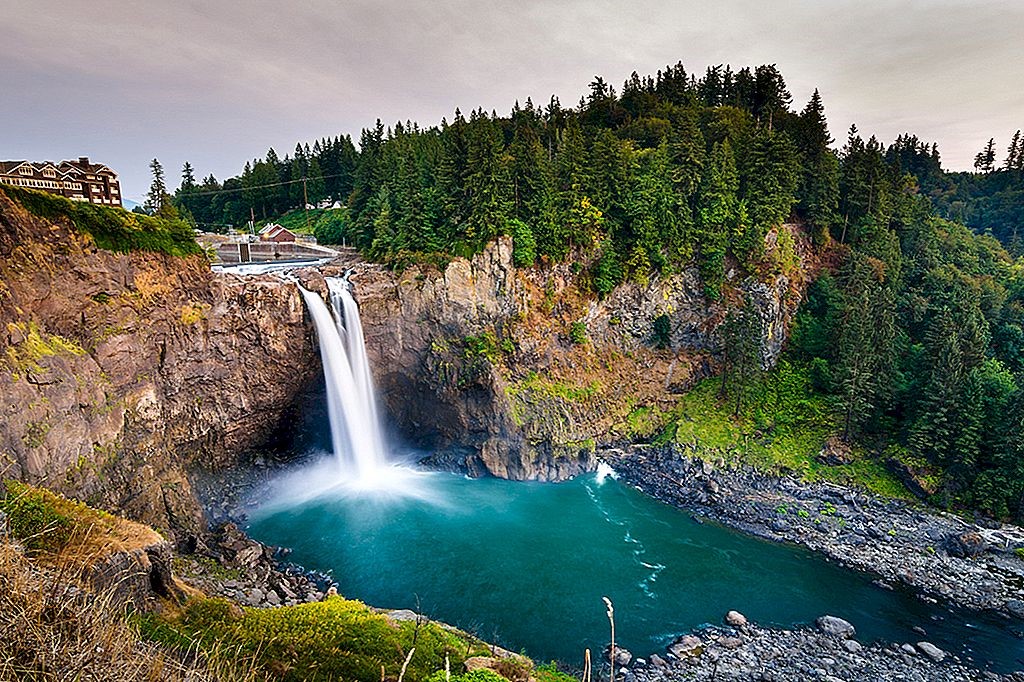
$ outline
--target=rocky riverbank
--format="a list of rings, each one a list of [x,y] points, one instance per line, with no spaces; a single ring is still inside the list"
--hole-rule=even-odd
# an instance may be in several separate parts
[[[625,650],[617,649],[616,662],[621,671],[616,677],[624,682],[648,682],[734,680],[754,680],[768,682],[840,682],[857,680],[923,682],[957,682],[989,680],[1024,680],[1022,672],[1004,676],[971,667],[926,641],[910,644],[879,643],[863,645],[856,640],[854,627],[844,620],[830,616],[819,617],[814,627],[786,630],[760,627],[747,621],[741,613],[729,612],[724,626],[705,628],[680,637],[663,653],[635,659]]]
[[[901,501],[881,499],[855,490],[825,483],[805,483],[791,477],[775,478],[744,467],[735,467],[700,459],[686,447],[674,445],[666,447],[642,447],[601,453],[625,481],[657,499],[750,534],[773,541],[797,543],[822,554],[844,566],[876,574],[881,587],[905,584],[926,600],[941,601],[970,609],[995,611],[1008,618],[1024,620],[1024,560],[1014,551],[1024,546],[1024,528],[1006,525],[985,526]]]

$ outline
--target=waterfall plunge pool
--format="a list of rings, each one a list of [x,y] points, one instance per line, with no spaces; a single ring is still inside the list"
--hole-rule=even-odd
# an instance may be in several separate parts
[[[413,609],[540,660],[556,660],[578,667],[586,647],[598,654],[609,639],[602,596],[615,603],[617,642],[641,657],[660,650],[678,635],[708,623],[717,623],[732,608],[762,625],[788,627],[809,623],[826,612],[851,621],[863,641],[916,642],[923,638],[980,666],[1006,672],[1024,667],[1024,646],[1019,629],[995,618],[929,605],[904,592],[874,587],[870,576],[840,568],[802,548],[769,543],[715,525],[694,523],[686,513],[661,503],[603,474],[585,476],[563,483],[526,483],[428,472],[389,463],[391,453],[382,434],[358,309],[347,279],[326,278],[329,306],[316,292],[299,288],[317,331],[323,365],[332,457],[288,473],[254,498],[249,534],[266,543],[289,547],[297,564],[332,574],[342,594],[379,607]]]
[[[380,607],[414,609],[536,658],[581,666],[584,648],[599,652],[609,639],[602,595],[615,602],[617,641],[640,657],[659,651],[677,635],[707,623],[720,623],[727,610],[736,609],[759,624],[786,627],[808,623],[828,612],[855,624],[860,641],[914,642],[925,639],[976,664],[1004,672],[1023,668],[1024,648],[1020,628],[991,617],[926,604],[908,593],[878,589],[867,575],[840,568],[803,548],[769,543],[710,523],[696,524],[687,514],[653,499],[609,477],[589,475],[561,483],[513,482],[395,468],[393,493],[371,493],[340,485],[318,488],[309,482],[329,480],[332,463],[325,462],[263,496],[250,513],[249,533],[260,541],[293,549],[292,560],[308,568],[332,573],[341,594]],[[915,625],[927,630],[924,637],[912,630]]]

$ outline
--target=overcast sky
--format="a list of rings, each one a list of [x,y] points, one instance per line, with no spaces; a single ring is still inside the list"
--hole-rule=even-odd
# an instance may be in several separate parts
[[[1001,159],[1013,131],[1024,126],[1024,0],[640,0],[542,1],[434,0],[416,3],[381,0],[192,0],[119,2],[112,0],[0,0],[0,159],[58,160],[86,155],[119,171],[125,197],[141,199],[149,186],[148,160],[159,157],[175,187],[183,161],[190,160],[200,178],[212,172],[220,179],[239,173],[246,159],[264,155],[271,145],[284,157],[298,141],[359,131],[376,121],[414,120],[431,125],[460,106],[465,112],[479,106],[506,114],[516,99],[545,103],[552,94],[573,106],[597,73],[618,88],[634,69],[643,76],[680,59],[691,73],[722,62],[737,66],[777,63],[800,109],[815,87],[821,90],[833,136],[842,141],[851,122],[887,143],[906,130],[939,145],[946,168],[966,169],[989,137],[995,137]]]

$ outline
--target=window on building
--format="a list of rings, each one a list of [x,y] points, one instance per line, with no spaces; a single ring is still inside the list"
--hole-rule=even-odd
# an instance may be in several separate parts
[[[31,166],[22,166],[19,170],[20,175],[33,175],[34,170]]]

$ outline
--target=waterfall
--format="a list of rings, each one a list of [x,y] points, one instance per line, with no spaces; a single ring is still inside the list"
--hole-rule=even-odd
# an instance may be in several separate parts
[[[334,454],[344,471],[359,480],[369,480],[387,464],[386,450],[378,418],[373,383],[365,350],[363,333],[357,305],[350,292],[348,282],[340,278],[327,278],[333,314],[320,295],[298,286],[313,320],[317,333],[327,389],[327,401]]]

